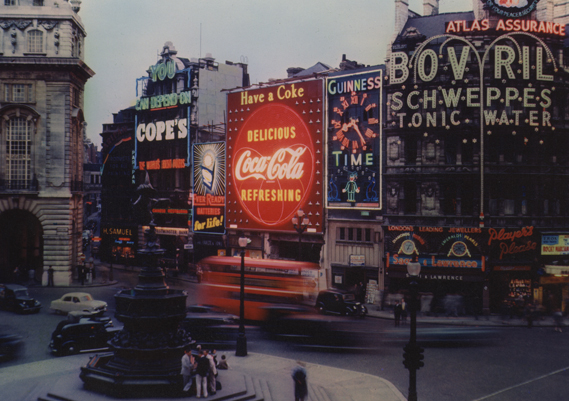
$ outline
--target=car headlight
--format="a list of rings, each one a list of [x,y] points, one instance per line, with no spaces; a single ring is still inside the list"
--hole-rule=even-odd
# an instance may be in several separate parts
[[[42,304],[40,302],[36,300],[34,303],[35,306],[39,306]]]

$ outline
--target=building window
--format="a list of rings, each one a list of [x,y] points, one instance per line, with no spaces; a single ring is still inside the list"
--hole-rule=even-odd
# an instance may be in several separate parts
[[[9,6],[13,6],[18,5],[18,1],[20,0],[4,0],[4,5]]]
[[[31,151],[32,145],[31,141],[32,133],[32,120],[25,117],[13,117],[6,121],[6,166],[7,178],[10,182],[11,186],[25,187],[31,180]]]
[[[339,239],[341,240],[345,240],[346,236],[345,233],[345,229],[344,227],[340,227],[339,230]]]
[[[44,0],[33,0],[33,5],[36,6],[43,6],[44,4]]]
[[[31,53],[42,53],[43,51],[43,32],[42,32],[38,30],[32,30],[27,33],[28,41],[28,52]]]
[[[32,84],[4,84],[4,102],[27,103],[32,103],[34,98],[34,92]]]
[[[370,228],[366,228],[365,231],[365,241],[367,242],[371,242],[371,230]]]

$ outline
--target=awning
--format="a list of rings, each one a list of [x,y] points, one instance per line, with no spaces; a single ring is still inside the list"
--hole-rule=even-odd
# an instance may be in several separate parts
[[[544,268],[546,274],[548,274],[560,276],[569,276],[569,266],[555,265],[545,265]]]

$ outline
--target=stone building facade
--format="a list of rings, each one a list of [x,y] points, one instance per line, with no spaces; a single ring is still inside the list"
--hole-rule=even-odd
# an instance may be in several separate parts
[[[13,281],[31,278],[38,282],[47,283],[47,269],[53,266],[55,285],[63,286],[71,284],[73,267],[80,262],[83,215],[83,140],[84,134],[83,95],[85,82],[95,74],[84,62],[85,29],[78,14],[81,1],[10,0],[0,4],[0,137],[3,145],[0,152],[0,281]]]

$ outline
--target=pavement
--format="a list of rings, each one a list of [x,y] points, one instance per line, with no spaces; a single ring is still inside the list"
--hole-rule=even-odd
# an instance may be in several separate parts
[[[81,366],[85,366],[94,353],[47,359],[32,363],[0,368],[0,387],[3,401],[29,401],[34,400],[57,401],[99,401],[113,399],[112,397],[84,389],[79,375]],[[294,392],[291,371],[298,365],[296,360],[249,352],[246,357],[237,357],[231,352],[226,353],[230,370],[219,371],[218,379],[224,387],[214,395],[210,395],[209,400],[240,400],[289,401],[294,399]],[[371,400],[394,401],[406,400],[405,396],[390,382],[380,377],[318,364],[305,363],[309,386],[309,395],[306,401],[367,401]],[[505,318],[495,315],[474,317],[470,316],[448,316],[420,315],[417,318],[419,324],[423,323],[468,326],[527,326],[527,321],[519,318]],[[73,286],[85,287],[117,284],[108,280],[108,264],[99,264],[96,279],[83,285],[74,281]],[[378,305],[367,305],[370,318],[394,319],[391,310],[379,310]],[[535,326],[555,326],[552,316],[545,316],[535,322]],[[183,281],[196,282],[195,278],[180,273],[176,278]],[[136,268],[113,265],[114,269],[122,269],[135,270]],[[172,396],[164,398],[144,398],[144,400],[171,400]]]

